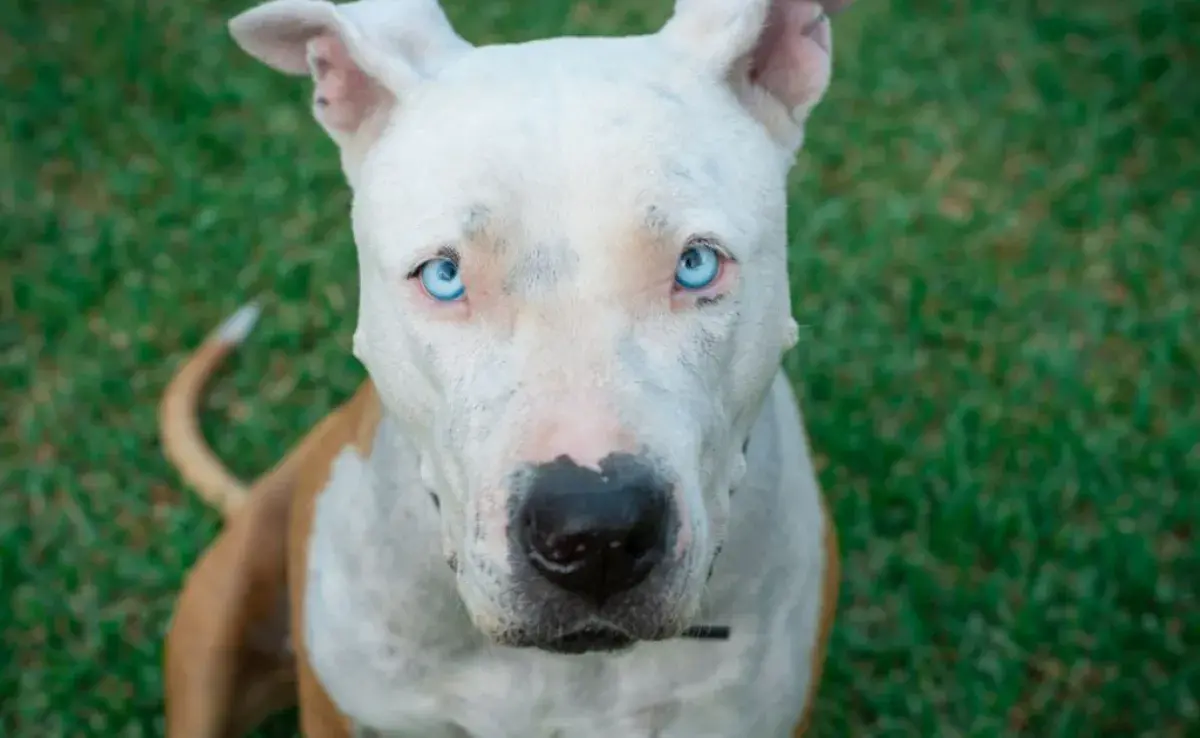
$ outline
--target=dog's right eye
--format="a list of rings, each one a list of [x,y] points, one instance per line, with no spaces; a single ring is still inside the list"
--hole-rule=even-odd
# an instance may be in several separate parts
[[[416,269],[412,276],[418,278],[425,292],[434,299],[443,302],[451,302],[460,299],[465,293],[465,287],[462,281],[458,264],[455,260],[444,257],[438,257],[424,263]]]

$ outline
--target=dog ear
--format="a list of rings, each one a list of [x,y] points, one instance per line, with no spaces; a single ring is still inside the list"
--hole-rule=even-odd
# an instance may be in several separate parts
[[[676,0],[674,13],[659,33],[667,43],[710,73],[725,78],[752,113],[785,145],[795,151],[802,141],[804,123],[827,89],[832,71],[832,34],[827,14],[840,11],[854,0]]]
[[[381,132],[395,106],[404,94],[473,47],[456,34],[436,0],[365,0],[339,5],[323,0],[271,0],[235,16],[229,23],[230,34],[242,49],[271,68],[292,75],[310,74],[314,82],[313,115],[340,148],[344,170],[352,187],[361,158]]]

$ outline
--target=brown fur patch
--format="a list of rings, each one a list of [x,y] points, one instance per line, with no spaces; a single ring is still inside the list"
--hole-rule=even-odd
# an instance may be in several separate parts
[[[821,597],[821,610],[818,635],[811,657],[811,676],[803,712],[793,734],[794,738],[805,736],[811,724],[821,676],[826,658],[831,633],[836,614],[840,580],[840,559],[837,534],[835,525],[826,503],[822,499],[822,510],[825,521],[825,544],[826,562],[823,577]]]
[[[253,485],[244,506],[231,516],[223,530],[191,570],[179,598],[167,639],[165,660],[167,735],[176,738],[221,738],[243,735],[272,713],[295,704],[299,695],[303,733],[308,737],[339,738],[349,736],[349,726],[324,693],[305,660],[301,622],[307,543],[315,499],[327,482],[332,459],[350,444],[365,456],[370,454],[381,413],[373,386],[366,381],[353,398],[317,425],[280,463]]]
[[[319,440],[308,457],[302,460],[297,480],[289,540],[289,561],[288,574],[293,640],[297,663],[301,732],[308,738],[350,738],[351,723],[336,707],[317,679],[308,661],[303,636],[303,604],[306,582],[308,545],[317,498],[327,485],[333,459],[348,445],[353,445],[364,458],[370,454],[381,414],[377,395],[372,383],[368,379],[353,397],[312,432]]]
[[[246,501],[190,571],[175,608],[165,648],[166,711],[167,735],[200,738],[241,735],[275,711],[295,704],[295,662],[289,647],[286,580],[288,523],[291,511],[292,487],[286,465],[279,466],[251,489]]]

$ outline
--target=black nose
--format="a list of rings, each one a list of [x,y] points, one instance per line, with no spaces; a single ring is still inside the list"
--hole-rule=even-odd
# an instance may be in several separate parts
[[[537,467],[527,496],[515,522],[522,551],[534,568],[545,578],[561,588],[587,598],[598,605],[614,595],[639,585],[665,554],[670,500],[666,487],[647,465],[623,453],[603,459],[600,471],[578,466],[566,456]]]

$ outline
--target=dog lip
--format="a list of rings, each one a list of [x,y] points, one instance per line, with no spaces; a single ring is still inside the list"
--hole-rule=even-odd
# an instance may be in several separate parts
[[[540,640],[532,644],[535,648],[552,653],[571,655],[599,652],[608,652],[624,650],[634,645],[638,640],[617,629],[604,626],[589,626],[548,640]]]

